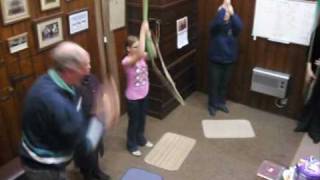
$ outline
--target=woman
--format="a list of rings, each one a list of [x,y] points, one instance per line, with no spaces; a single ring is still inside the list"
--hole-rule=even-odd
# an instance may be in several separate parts
[[[232,66],[235,62],[237,57],[238,51],[238,42],[237,38],[242,28],[242,23],[238,15],[234,11],[232,6],[229,0],[224,0],[224,2],[219,8],[217,14],[210,24],[210,34],[209,53],[208,92],[208,108],[210,116],[215,116],[216,110],[220,110],[224,112],[228,113],[229,111],[226,105],[225,98],[227,91],[227,87],[232,71]]]

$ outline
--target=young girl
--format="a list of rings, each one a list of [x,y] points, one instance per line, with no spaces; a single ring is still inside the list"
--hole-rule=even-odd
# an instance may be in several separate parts
[[[145,138],[144,134],[146,114],[147,102],[147,96],[149,89],[148,67],[146,61],[147,55],[145,51],[145,38],[148,33],[149,35],[149,26],[147,21],[144,21],[141,26],[139,39],[134,36],[129,36],[126,45],[127,55],[122,61],[127,80],[127,85],[125,93],[127,100],[127,108],[129,119],[128,127],[127,132],[127,148],[130,153],[135,156],[141,156],[142,154],[140,150],[139,151],[139,146],[153,147],[153,144]]]

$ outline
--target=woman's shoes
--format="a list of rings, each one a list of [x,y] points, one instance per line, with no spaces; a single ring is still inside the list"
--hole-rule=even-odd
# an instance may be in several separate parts
[[[229,110],[226,105],[219,105],[218,104],[217,109],[223,111],[221,112],[229,113]]]
[[[210,117],[211,116],[215,116],[216,112],[216,109],[213,107],[209,106],[208,109]]]
[[[299,126],[295,128],[294,131],[297,132],[306,132],[307,130],[307,129],[303,127],[299,127]]]
[[[217,110],[219,110],[226,113],[229,113],[229,110],[227,106],[225,105],[218,105],[214,107],[210,106],[208,107],[209,115],[211,116],[215,116]]]

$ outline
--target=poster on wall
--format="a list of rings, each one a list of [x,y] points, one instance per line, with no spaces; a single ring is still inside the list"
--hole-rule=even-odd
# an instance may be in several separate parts
[[[109,2],[109,6],[110,28],[112,30],[114,30],[125,26],[125,0],[110,0]]]
[[[76,12],[75,12],[71,14],[68,16],[69,28],[69,34],[73,34],[87,30],[89,28],[88,11],[89,10],[81,10]]]
[[[185,46],[189,44],[188,35],[188,17],[184,17],[182,18],[177,20],[177,48],[180,49]]]

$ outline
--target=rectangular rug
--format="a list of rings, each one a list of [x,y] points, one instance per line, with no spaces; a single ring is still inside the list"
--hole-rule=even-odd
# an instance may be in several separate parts
[[[173,133],[167,132],[161,138],[156,144],[155,146],[144,159],[146,163],[150,164],[157,167],[165,169],[171,171],[175,171],[179,169],[183,162],[191,151],[194,146],[196,142],[196,140],[191,138]]]
[[[130,168],[125,174],[122,178],[121,180],[163,180],[163,179],[160,175],[150,172],[146,171],[146,170],[134,168]]]
[[[204,135],[207,138],[251,138],[255,137],[255,133],[252,127],[250,122],[248,120],[240,119],[235,119],[231,120],[227,119],[229,120],[202,120],[202,124]]]

